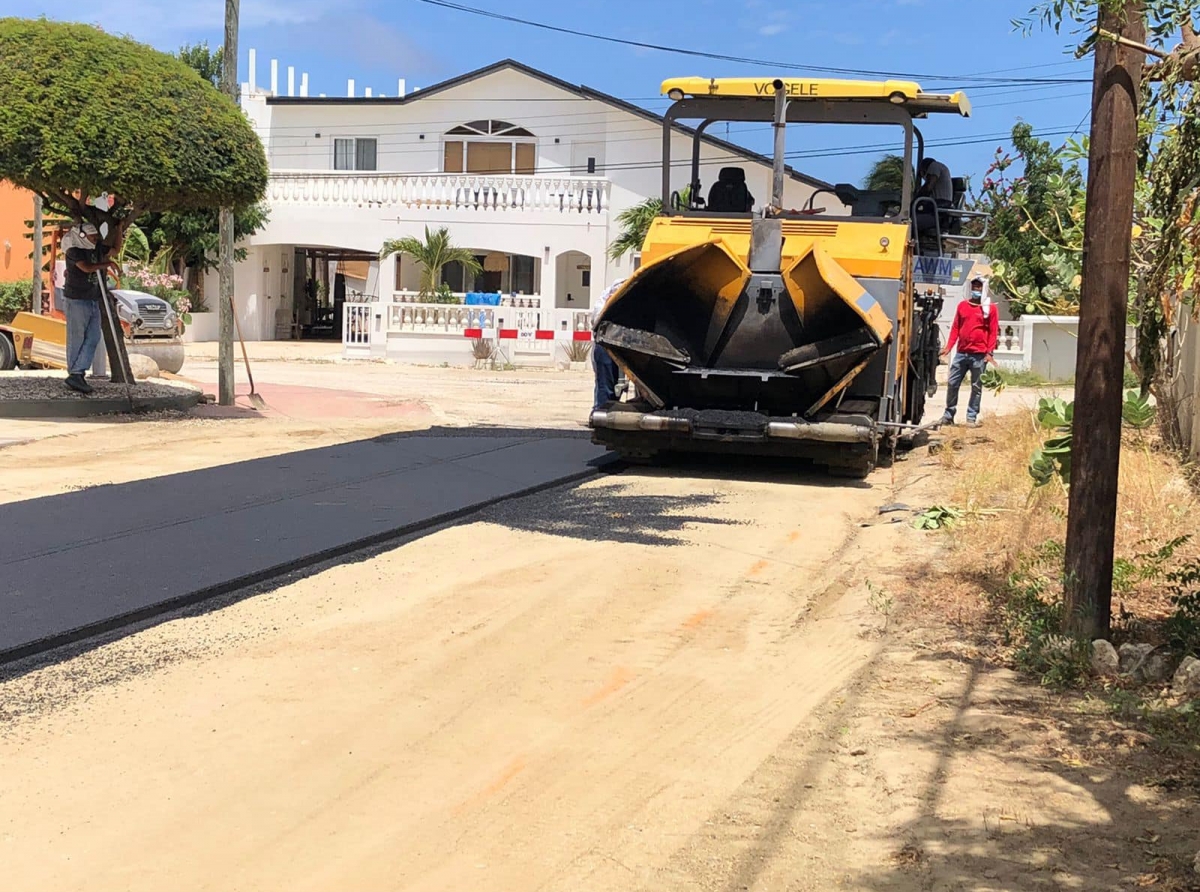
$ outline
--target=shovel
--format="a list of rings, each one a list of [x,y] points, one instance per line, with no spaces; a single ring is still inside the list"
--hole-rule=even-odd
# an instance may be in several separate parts
[[[237,316],[232,294],[230,296],[231,307],[234,323],[241,349],[250,385],[250,392],[248,397],[252,406],[256,409],[261,410],[267,408],[264,399],[256,391],[247,352]]]

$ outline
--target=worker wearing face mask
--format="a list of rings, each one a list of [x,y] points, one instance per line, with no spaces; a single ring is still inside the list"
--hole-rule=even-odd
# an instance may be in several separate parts
[[[970,284],[970,298],[961,302],[956,311],[947,344],[941,357],[947,358],[956,345],[958,349],[949,371],[946,408],[940,424],[949,425],[954,423],[961,384],[969,373],[971,377],[971,391],[965,419],[969,425],[977,425],[983,389],[982,376],[987,364],[996,364],[993,355],[998,339],[998,315],[992,305],[984,300],[984,282],[977,277]]]

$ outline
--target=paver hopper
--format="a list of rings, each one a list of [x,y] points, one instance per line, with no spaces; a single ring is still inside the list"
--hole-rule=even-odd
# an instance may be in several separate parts
[[[931,95],[909,82],[714,80],[693,78],[665,82],[662,90],[676,101],[665,117],[663,173],[664,211],[652,224],[642,250],[642,265],[610,299],[597,320],[595,337],[636,386],[637,402],[613,402],[592,412],[593,438],[632,458],[648,459],[669,451],[700,451],[809,457],[839,473],[861,477],[874,466],[883,439],[919,422],[937,363],[928,359],[937,316],[915,292],[921,245],[939,257],[949,237],[922,238],[912,221],[914,119],[933,113],[970,114],[963,95]],[[785,127],[793,123],[889,124],[902,129],[905,161],[903,189],[897,194],[864,193],[847,185],[828,189],[849,212],[832,216],[810,206],[800,210],[784,209]],[[771,201],[753,211],[737,176],[722,175],[706,202],[701,199],[699,140],[704,130],[716,121],[765,121],[775,124],[775,152]],[[697,119],[688,202],[671,190],[671,136],[677,119]],[[950,216],[972,216],[966,211],[948,209]]]

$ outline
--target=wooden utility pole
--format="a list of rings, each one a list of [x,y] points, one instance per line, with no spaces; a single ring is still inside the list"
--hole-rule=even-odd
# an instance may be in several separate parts
[[[33,247],[33,265],[30,309],[39,315],[42,311],[41,300],[43,284],[42,275],[44,233],[43,232],[43,203],[40,195],[35,194],[33,198],[33,231],[32,235]]]
[[[234,374],[234,308],[233,304],[234,284],[234,217],[232,207],[221,207],[219,214],[219,302],[218,401],[221,406],[233,406],[235,399]],[[222,89],[236,103],[238,99],[237,64],[237,48],[239,13],[239,0],[225,0],[225,29],[221,81]]]
[[[1137,134],[1140,82],[1145,54],[1128,43],[1145,44],[1145,25],[1141,0],[1126,0],[1123,5],[1099,4],[1098,29],[1121,38],[1121,42],[1102,36],[1096,42],[1078,345],[1068,523],[1065,559],[1065,621],[1068,632],[1091,639],[1107,636],[1109,632],[1122,417],[1122,396],[1135,181],[1137,173]]]

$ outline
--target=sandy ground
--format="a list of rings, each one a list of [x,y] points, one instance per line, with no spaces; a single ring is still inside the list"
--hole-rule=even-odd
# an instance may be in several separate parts
[[[68,890],[616,890],[1112,890],[1151,885],[1147,852],[1187,836],[1197,817],[1155,786],[1126,784],[1038,717],[1048,696],[962,656],[953,638],[896,612],[939,554],[939,538],[911,528],[912,511],[944,499],[950,485],[940,461],[919,451],[857,485],[759,463],[729,468],[702,464],[622,473],[498,506],[467,522],[180,615],[120,638],[90,643],[50,664],[17,664],[0,674],[0,858],[11,889]],[[383,366],[347,370],[337,362],[275,363],[263,358],[255,374],[287,404],[289,386],[331,390],[348,370],[368,381],[362,391],[396,403],[384,418],[361,411],[333,421],[306,418],[302,393],[289,417],[206,418],[107,425],[2,450],[9,476],[26,495],[50,493],[87,476],[130,480],[129,452],[149,442],[172,470],[355,436],[377,425],[453,423],[475,411],[517,417],[529,427],[579,424],[591,379],[576,373],[490,373]],[[1003,404],[1018,409],[1034,396],[1009,391]]]
[[[897,614],[900,588],[926,573],[940,542],[880,506],[928,504],[939,492],[938,461],[917,454],[859,487],[763,467],[716,472],[703,466],[620,474],[496,507],[477,519],[165,622],[50,665],[18,667],[0,686],[0,854],[12,889],[181,890],[727,890],[1113,890],[1152,886],[1151,854],[1192,834],[1198,813],[1151,784],[1130,784],[1061,734],[1041,712],[1052,697],[962,657],[953,640]]]
[[[857,528],[857,519],[873,517],[881,488],[835,486],[821,478],[751,471],[727,481],[710,472],[624,474],[496,509],[474,523],[449,529],[200,616],[181,618],[68,661],[12,679],[3,690],[8,719],[0,743],[0,848],[13,888],[175,889],[606,889],[695,887],[689,867],[674,860],[703,843],[710,822],[728,811],[772,754],[872,660],[880,645],[862,634],[871,622],[841,582],[901,527]]]

